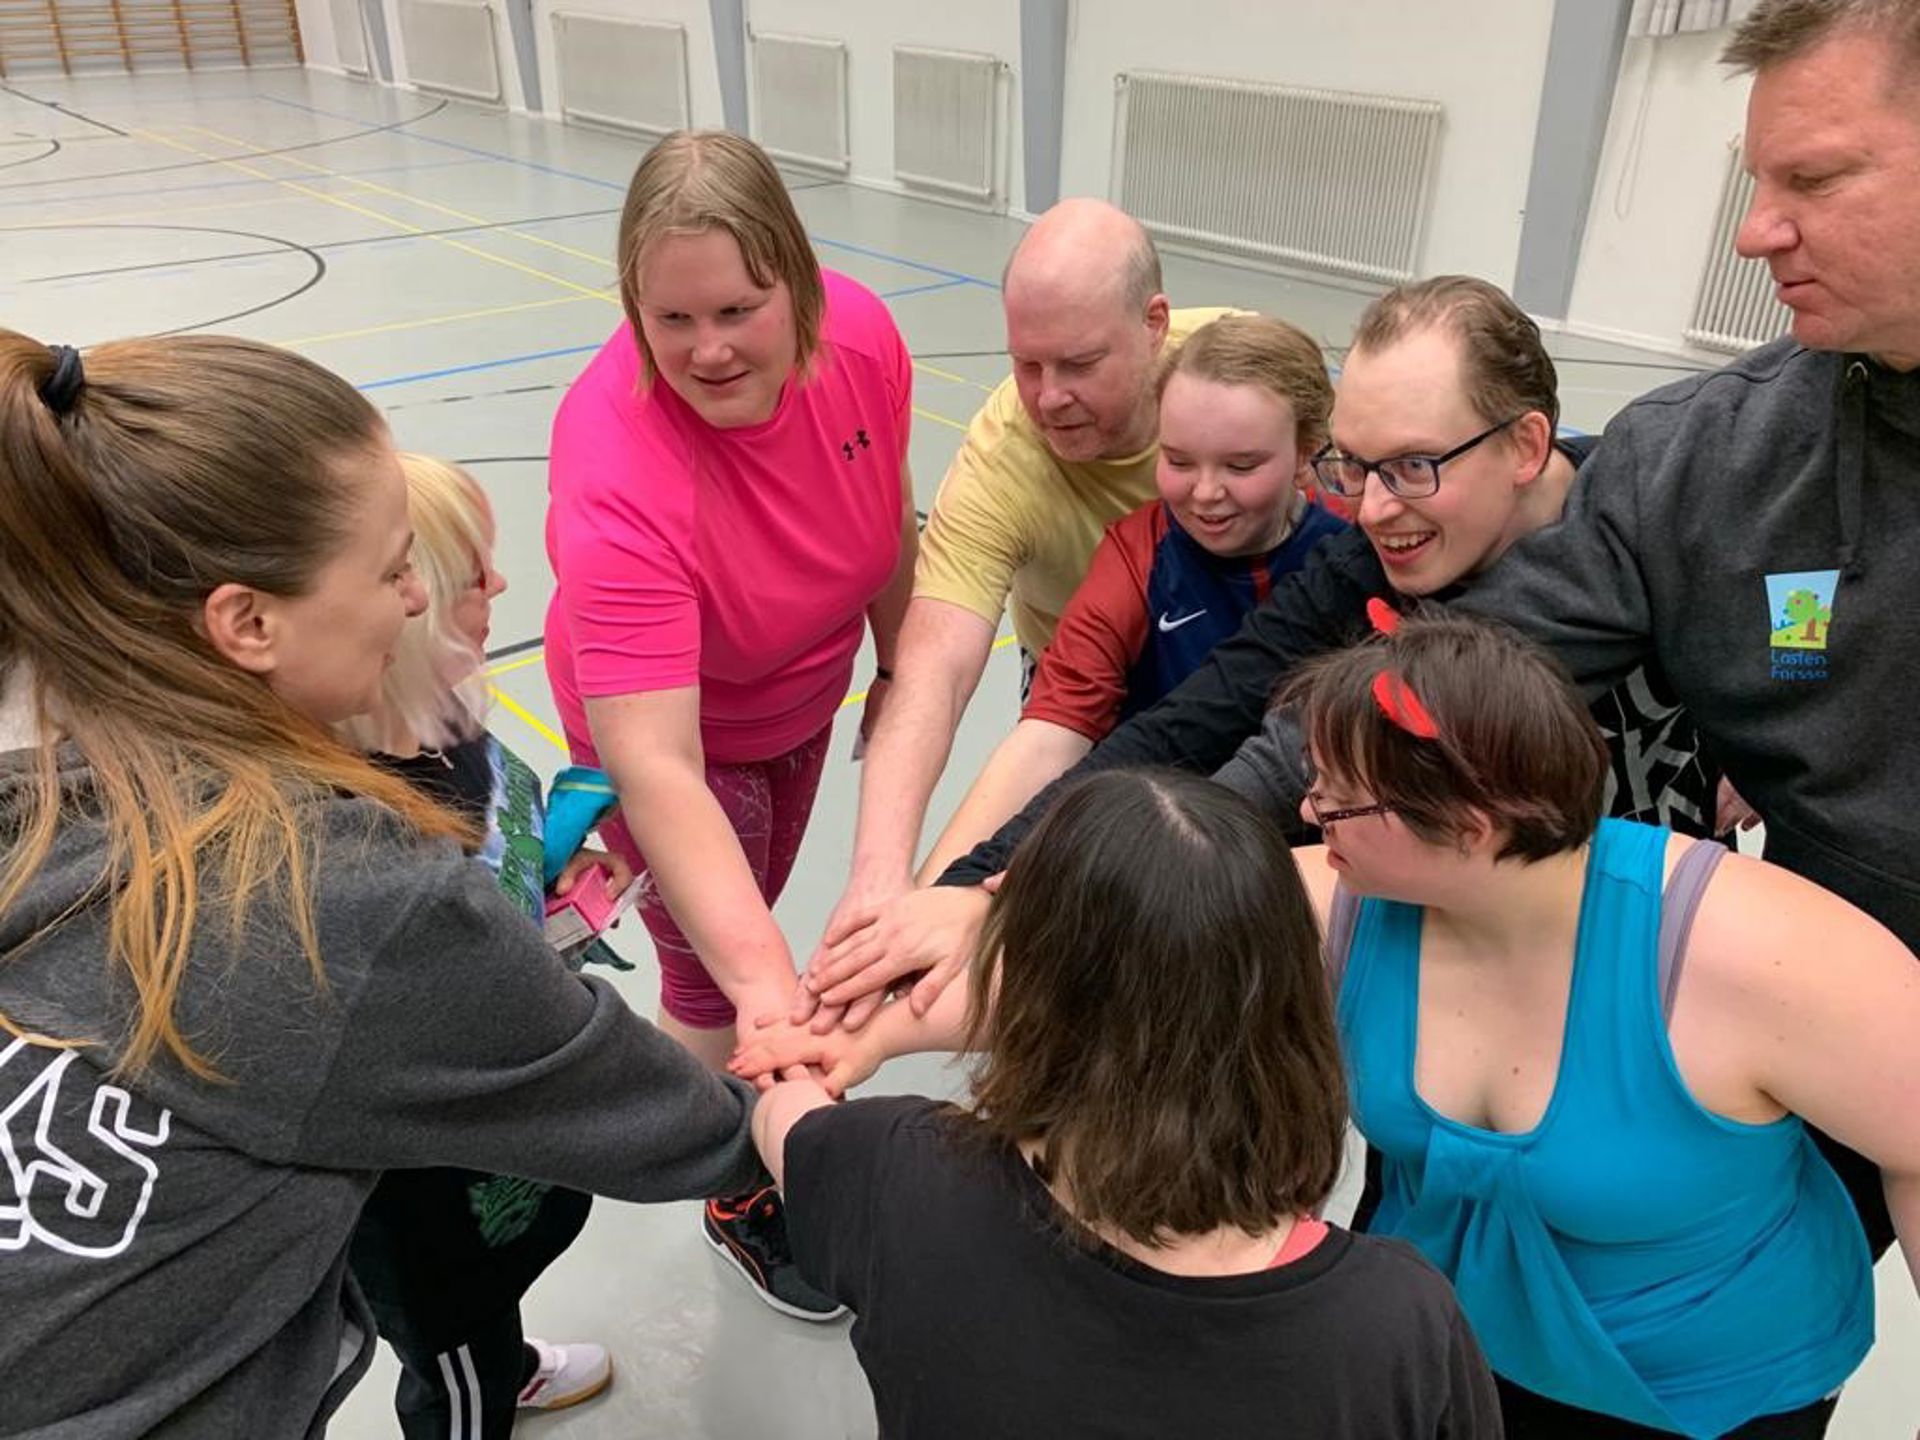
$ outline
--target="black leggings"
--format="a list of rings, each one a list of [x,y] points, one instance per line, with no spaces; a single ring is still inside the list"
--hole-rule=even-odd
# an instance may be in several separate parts
[[[1507,1440],[1673,1440],[1673,1433],[1553,1401],[1495,1376]],[[1721,1440],[1820,1440],[1825,1434],[1837,1403],[1837,1395],[1791,1411],[1760,1416],[1725,1434]]]

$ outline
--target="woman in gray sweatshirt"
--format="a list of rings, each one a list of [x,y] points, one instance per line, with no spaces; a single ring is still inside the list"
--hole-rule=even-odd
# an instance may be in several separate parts
[[[463,855],[464,825],[334,740],[326,727],[370,707],[400,628],[425,602],[410,566],[406,489],[383,422],[351,386],[288,351],[216,336],[127,341],[80,353],[0,330],[0,893],[0,1414],[8,1433],[38,1438],[315,1436],[369,1361],[374,1327],[346,1272],[348,1238],[381,1169],[440,1163],[495,1170],[638,1201],[699,1197],[740,1188],[755,1177],[745,1088],[718,1078],[634,1015],[609,987],[570,975],[483,869]]]

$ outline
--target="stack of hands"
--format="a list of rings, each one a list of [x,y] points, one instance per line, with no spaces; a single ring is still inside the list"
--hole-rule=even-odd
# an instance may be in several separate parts
[[[953,980],[969,965],[998,875],[979,888],[930,886],[908,890],[878,902],[850,901],[835,910],[820,944],[799,977],[788,1010],[741,1018],[740,1042],[728,1065],[731,1072],[764,1090],[780,1079],[810,1077],[836,1098],[871,1076],[883,1060],[913,1046],[890,1043],[907,1024],[924,1018]],[[899,1024],[875,1023],[896,1005],[905,1008]]]

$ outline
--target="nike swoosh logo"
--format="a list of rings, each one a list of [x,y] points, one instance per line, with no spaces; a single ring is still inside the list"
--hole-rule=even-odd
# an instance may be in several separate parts
[[[1169,618],[1165,613],[1158,618],[1158,628],[1161,633],[1169,633],[1193,621],[1203,617],[1208,612],[1204,609],[1183,616],[1176,620]]]

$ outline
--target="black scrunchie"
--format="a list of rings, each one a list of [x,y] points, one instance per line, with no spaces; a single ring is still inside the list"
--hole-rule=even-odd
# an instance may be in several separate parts
[[[76,348],[62,345],[48,347],[55,358],[55,368],[52,375],[41,385],[38,392],[43,402],[57,415],[64,415],[73,408],[85,383],[80,351]]]

